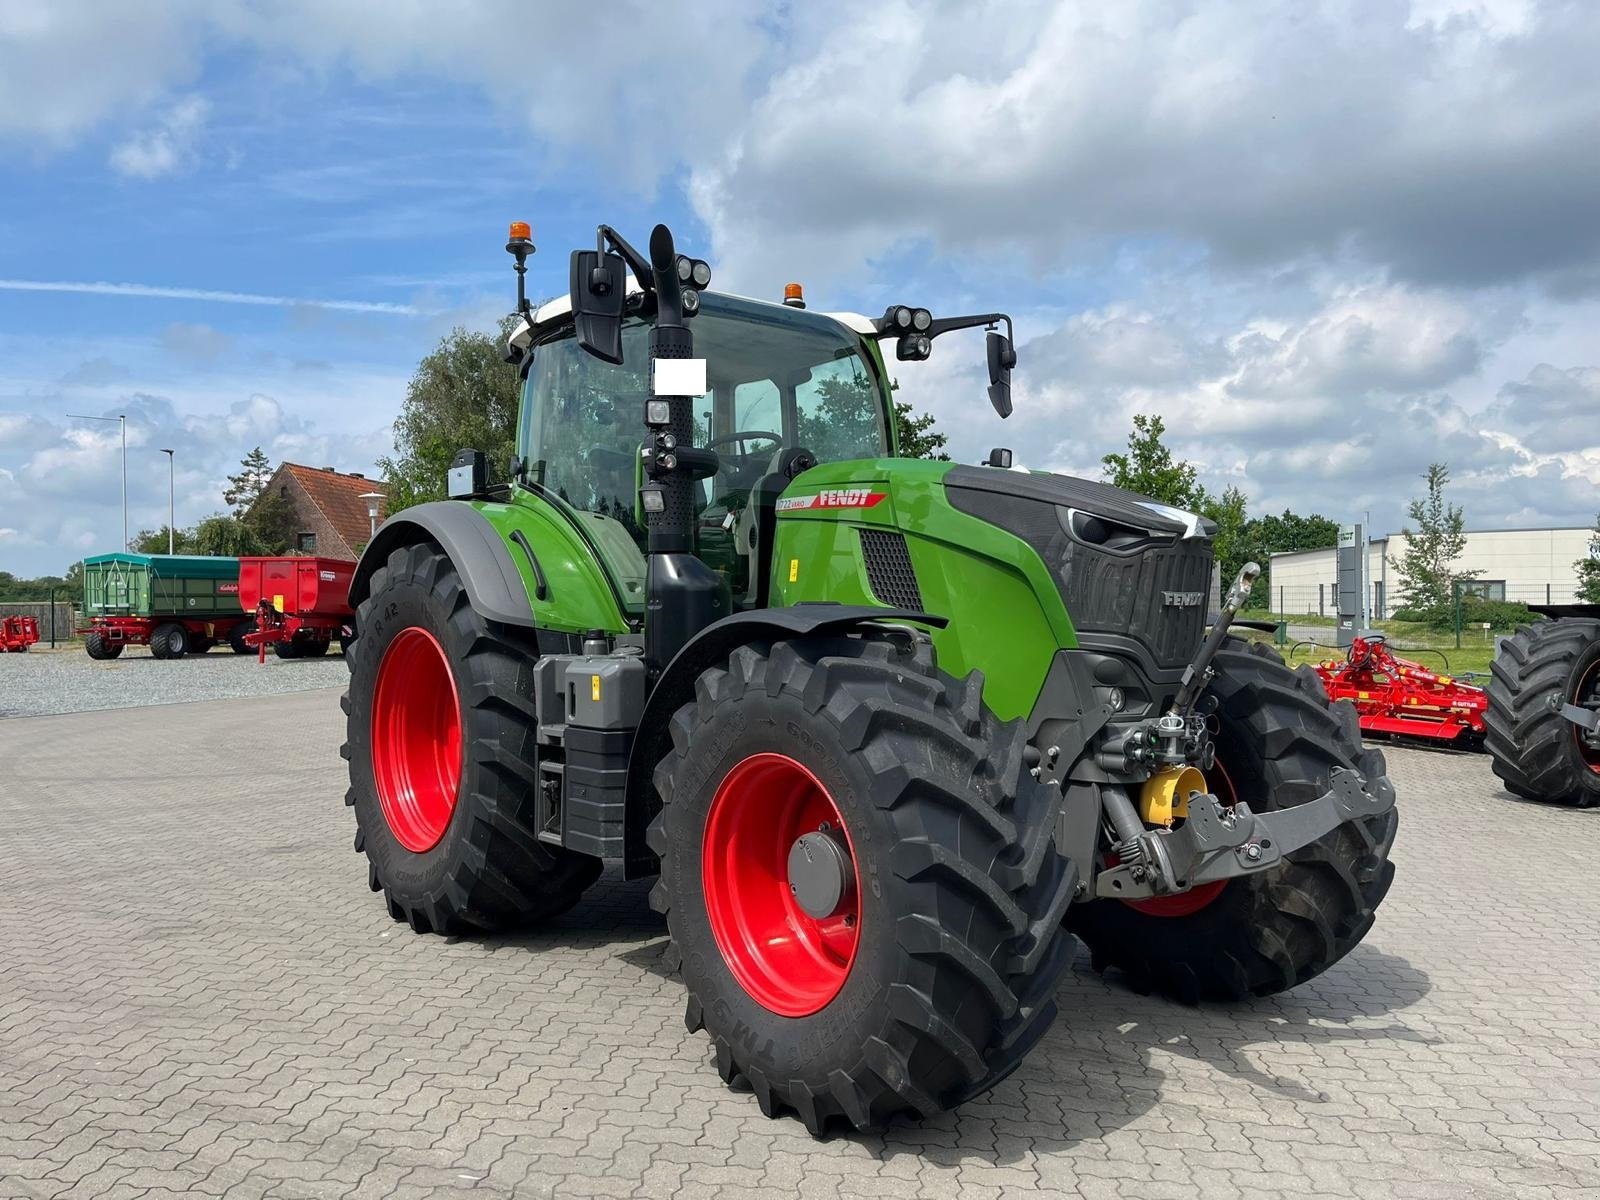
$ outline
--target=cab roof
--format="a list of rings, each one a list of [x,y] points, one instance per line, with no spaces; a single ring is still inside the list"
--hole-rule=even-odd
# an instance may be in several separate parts
[[[531,322],[525,316],[508,337],[508,348],[526,350],[537,337],[558,326],[571,317],[571,295],[564,294],[543,302],[533,310]],[[850,312],[813,313],[831,319],[859,335],[870,336],[878,332],[871,320],[861,314]],[[708,293],[747,303],[797,311],[787,306],[765,300],[728,293]],[[626,292],[630,295],[643,295],[643,290],[631,273],[625,277]]]

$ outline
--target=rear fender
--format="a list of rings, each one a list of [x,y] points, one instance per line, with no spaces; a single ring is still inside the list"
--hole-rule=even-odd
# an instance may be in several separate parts
[[[852,632],[868,622],[908,622],[941,630],[948,622],[942,617],[904,609],[817,603],[755,610],[733,614],[699,632],[667,665],[646,703],[629,761],[624,846],[626,877],[636,878],[657,873],[660,865],[645,843],[645,834],[660,806],[652,775],[670,745],[670,719],[677,709],[694,698],[696,681],[704,670],[724,662],[738,646],[760,640],[778,640]]]

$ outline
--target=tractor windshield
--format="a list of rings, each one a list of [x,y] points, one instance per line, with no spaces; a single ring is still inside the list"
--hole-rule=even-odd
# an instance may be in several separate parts
[[[701,512],[750,487],[786,447],[804,447],[823,462],[887,456],[891,452],[884,422],[888,395],[883,380],[854,335],[829,318],[800,310],[706,293],[692,322],[696,356],[706,359],[711,390],[697,401],[695,444],[717,448],[723,463],[718,475],[699,484]],[[639,320],[623,329],[624,365],[612,366],[582,351],[571,335],[537,347],[525,388],[518,445],[532,479],[576,508],[616,521],[642,546],[645,536],[636,515],[638,450],[644,438],[643,410],[648,388],[648,323]]]

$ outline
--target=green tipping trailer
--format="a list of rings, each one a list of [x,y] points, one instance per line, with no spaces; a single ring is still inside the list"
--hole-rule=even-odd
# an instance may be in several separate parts
[[[250,651],[243,639],[254,623],[243,615],[239,601],[239,560],[234,557],[109,553],[84,559],[85,646],[92,659],[116,658],[126,645],[149,645],[156,658],[177,658],[189,653],[203,653],[220,641],[228,640],[237,654]]]

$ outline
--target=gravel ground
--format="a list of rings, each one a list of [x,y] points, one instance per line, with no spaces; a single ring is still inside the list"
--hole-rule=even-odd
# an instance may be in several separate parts
[[[207,654],[166,661],[156,660],[143,648],[130,648],[118,659],[99,662],[89,659],[80,644],[51,650],[35,646],[29,653],[0,655],[0,718],[25,717],[176,703],[283,694],[344,685],[348,673],[343,658],[335,654],[322,659],[280,660],[270,653],[262,664],[253,656],[238,656],[220,647]]]

